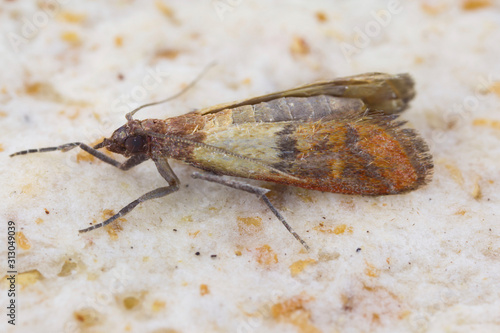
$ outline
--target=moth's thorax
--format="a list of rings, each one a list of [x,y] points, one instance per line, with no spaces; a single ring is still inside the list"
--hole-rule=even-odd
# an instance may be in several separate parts
[[[138,127],[135,127],[136,133],[143,133],[147,134],[148,132],[152,133],[161,134],[166,134],[167,130],[167,125],[166,125],[164,120],[158,119],[147,119],[143,120],[134,120],[134,122],[137,122],[137,125],[132,125]]]
[[[205,131],[207,118],[201,115],[194,113],[190,113],[181,116],[164,119],[165,120],[150,119],[143,122],[143,127],[158,134],[163,134],[163,137],[151,137],[151,149],[157,153],[166,157],[180,160],[188,162],[194,148],[193,142],[203,143],[206,135]]]
[[[203,130],[205,128],[207,121],[207,117],[196,113],[189,113],[184,115],[170,118],[164,120],[163,122],[165,126],[165,134],[175,136],[182,137],[189,136]]]

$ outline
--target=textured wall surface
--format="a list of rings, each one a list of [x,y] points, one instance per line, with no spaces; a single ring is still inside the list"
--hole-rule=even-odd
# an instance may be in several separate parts
[[[16,223],[17,254],[16,327],[7,323],[8,282],[0,282],[0,332],[395,332],[500,331],[500,61],[500,8],[494,0],[380,1],[283,1],[223,0],[201,1],[23,1],[17,0],[0,3],[0,184],[0,241],[6,245],[8,220]],[[213,61],[217,63],[192,89],[172,102],[139,111],[137,118],[166,118],[222,102],[242,99],[321,80],[367,72],[410,73],[416,82],[416,97],[401,118],[418,131],[431,147],[435,165],[433,181],[426,187],[404,195],[380,197],[349,196],[254,182],[274,190],[268,197],[312,248],[307,252],[253,195],[189,177],[194,169],[173,160],[171,164],[182,183],[180,192],[143,204],[113,226],[78,235],[78,230],[103,220],[140,195],[165,184],[150,161],[124,173],[77,150],[9,157],[15,151],[78,141],[94,144],[125,123],[124,114],[138,105],[165,98],[179,91]],[[7,245],[0,246],[0,276],[7,274]]]

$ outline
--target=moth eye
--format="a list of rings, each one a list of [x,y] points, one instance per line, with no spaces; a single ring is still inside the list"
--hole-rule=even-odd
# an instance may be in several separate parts
[[[128,152],[130,153],[134,153],[145,152],[146,150],[146,141],[144,137],[142,136],[134,136],[127,138],[125,141],[125,146]]]

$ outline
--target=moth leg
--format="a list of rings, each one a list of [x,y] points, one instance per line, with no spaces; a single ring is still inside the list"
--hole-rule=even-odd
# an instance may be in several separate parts
[[[39,153],[55,151],[59,150],[65,152],[70,150],[76,147],[79,147],[83,150],[102,161],[113,166],[125,171],[143,162],[149,158],[147,155],[136,155],[132,157],[123,163],[116,160],[108,156],[94,148],[80,142],[75,142],[64,144],[59,146],[25,150],[14,153],[9,156],[11,157],[34,153]]]
[[[166,158],[162,157],[157,158],[153,156],[153,159],[155,162],[157,169],[162,177],[168,182],[169,186],[161,187],[149,192],[148,192],[137,199],[133,201],[124,207],[116,214],[111,217],[105,221],[100,223],[78,231],[79,233],[83,233],[105,226],[109,224],[115,220],[125,215],[135,208],[139,204],[145,201],[162,197],[172,193],[178,190],[180,182],[176,175],[173,172],[168,163]]]
[[[142,155],[135,155],[131,157],[124,162],[117,165],[116,166],[120,169],[124,171],[126,171],[136,166],[149,159],[149,156],[145,154],[140,154]]]
[[[272,212],[281,222],[290,233],[308,250],[310,249],[306,243],[293,229],[286,221],[284,217],[280,213],[272,204],[265,194],[271,190],[255,186],[242,182],[220,176],[211,173],[207,173],[193,172],[192,177],[196,179],[200,179],[208,181],[213,182],[233,188],[245,191],[254,194],[264,202]]]

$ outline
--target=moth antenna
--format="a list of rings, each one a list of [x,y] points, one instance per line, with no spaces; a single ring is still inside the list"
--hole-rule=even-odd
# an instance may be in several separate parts
[[[187,86],[177,93],[165,99],[158,101],[145,104],[137,108],[126,114],[126,118],[128,122],[129,121],[133,120],[133,115],[140,110],[147,107],[156,105],[164,103],[174,99],[180,96],[190,89],[191,88],[207,73],[209,69],[216,65],[216,64],[215,60],[206,66],[194,80],[190,82]]]

